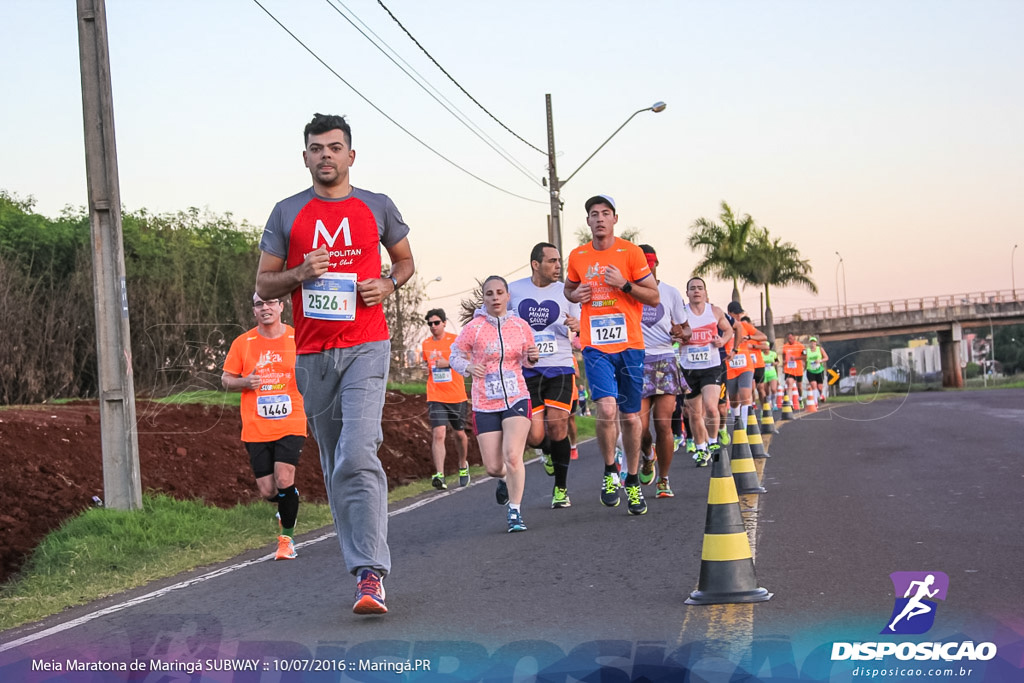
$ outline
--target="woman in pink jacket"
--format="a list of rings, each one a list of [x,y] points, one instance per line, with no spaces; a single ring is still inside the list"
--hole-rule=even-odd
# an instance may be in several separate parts
[[[508,504],[507,516],[508,532],[524,531],[527,527],[523,521],[520,507],[525,485],[524,452],[531,422],[531,410],[529,396],[522,373],[522,365],[532,366],[540,359],[531,329],[525,321],[507,311],[509,295],[507,282],[501,276],[490,276],[483,283],[483,309],[464,327],[451,347],[450,365],[458,373],[472,376],[472,404],[474,412],[474,426],[483,462],[489,475],[499,479],[495,497],[500,505]]]

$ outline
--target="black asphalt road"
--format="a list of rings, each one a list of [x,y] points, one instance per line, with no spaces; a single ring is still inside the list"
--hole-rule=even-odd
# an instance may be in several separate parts
[[[405,503],[393,512],[389,528],[395,569],[386,584],[390,614],[377,618],[355,617],[350,611],[355,580],[344,572],[334,537],[300,546],[297,562],[260,561],[266,550],[226,563],[212,579],[209,568],[34,625],[0,634],[0,680],[46,680],[45,662],[90,661],[141,667],[132,680],[189,680],[188,670],[203,666],[191,680],[522,680],[540,670],[540,680],[577,680],[602,670],[601,680],[681,680],[687,670],[694,680],[850,680],[853,663],[828,661],[833,642],[879,641],[893,607],[892,571],[941,571],[950,576],[949,592],[929,633],[904,639],[993,641],[1000,650],[995,660],[971,664],[971,675],[929,680],[1023,680],[1024,585],[1021,489],[1024,485],[1024,390],[913,394],[904,399],[840,405],[783,425],[764,464],[763,483],[768,493],[741,501],[754,544],[757,582],[775,595],[759,605],[685,606],[700,573],[710,468],[697,469],[681,454],[671,472],[675,499],[648,499],[650,512],[641,518],[599,505],[601,465],[594,441],[584,445],[570,472],[571,509],[550,510],[551,481],[537,462],[527,466],[526,533],[508,534],[490,481]],[[402,675],[372,668],[416,666],[421,670]],[[246,659],[258,660],[256,672],[244,670]],[[153,672],[155,662],[173,670]]]

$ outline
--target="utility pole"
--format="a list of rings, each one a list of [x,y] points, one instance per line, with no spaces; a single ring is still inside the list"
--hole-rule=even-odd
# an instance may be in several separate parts
[[[105,506],[117,509],[142,509],[135,403],[125,271],[106,18],[104,0],[77,0],[86,160],[93,268]]]
[[[548,241],[555,246],[559,253],[564,255],[562,251],[560,216],[561,205],[560,194],[560,183],[557,176],[552,107],[551,95],[547,93],[545,97],[546,103],[548,146],[549,180],[548,184],[550,196],[550,212],[548,230]]]

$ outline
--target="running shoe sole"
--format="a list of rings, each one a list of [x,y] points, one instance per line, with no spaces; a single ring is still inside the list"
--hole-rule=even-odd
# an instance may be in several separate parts
[[[387,613],[387,607],[371,596],[364,595],[357,600],[353,607],[353,613],[361,615],[374,615]]]

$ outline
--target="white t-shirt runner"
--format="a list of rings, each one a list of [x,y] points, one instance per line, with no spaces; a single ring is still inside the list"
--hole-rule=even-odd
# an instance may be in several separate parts
[[[645,360],[658,360],[674,354],[673,343],[671,336],[671,329],[673,324],[682,324],[688,321],[688,314],[681,294],[678,289],[664,282],[659,282],[660,303],[655,307],[644,305],[642,311],[641,324],[645,347]]]
[[[532,368],[524,368],[524,376],[541,375],[550,377],[574,373],[570,332],[564,322],[566,314],[578,319],[580,315],[580,305],[569,302],[564,295],[564,283],[556,281],[544,287],[537,287],[529,277],[510,282],[511,311],[526,322],[531,327],[540,356],[539,362]]]

